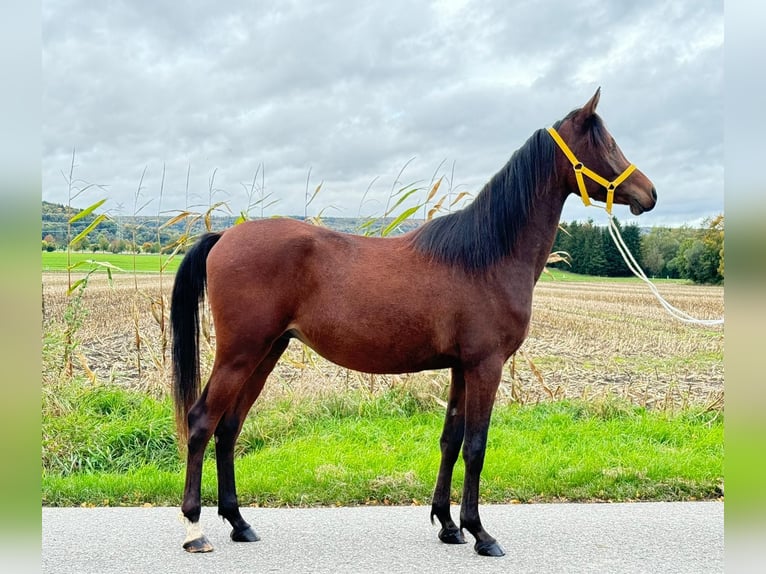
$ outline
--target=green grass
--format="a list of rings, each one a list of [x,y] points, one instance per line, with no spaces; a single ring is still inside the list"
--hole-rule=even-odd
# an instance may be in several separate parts
[[[640,283],[642,280],[632,275],[624,277],[616,277],[596,276],[580,274],[557,268],[548,268],[548,272],[542,273],[539,279],[540,282],[597,282],[602,283],[606,282],[627,283]],[[653,284],[692,284],[688,279],[680,279],[650,278]]]
[[[136,272],[143,273],[159,273],[161,261],[159,254],[132,254],[124,253],[116,254],[99,252],[95,253],[83,252],[72,252],[70,261],[72,265],[83,262],[77,269],[84,272],[89,270],[91,266],[84,262],[90,260],[109,263],[128,273],[132,273],[134,269],[134,259]],[[55,251],[53,252],[42,252],[42,272],[67,270],[67,255],[65,251]],[[165,272],[171,273],[176,271],[184,255],[176,255],[167,265]],[[162,261],[166,260],[168,256],[163,254]]]
[[[165,469],[177,469],[178,458],[172,413],[168,401],[158,401],[147,395],[108,386],[92,387],[78,386],[77,390],[58,391],[47,398],[43,410],[42,457],[43,468],[54,474],[65,476],[85,472],[123,472],[149,463]]]
[[[651,411],[612,399],[594,403],[567,401],[496,407],[491,428],[481,488],[482,502],[577,500],[581,501],[686,500],[718,497],[723,478],[723,413],[694,411],[673,412]],[[439,463],[439,438],[443,417],[442,409],[401,387],[374,397],[360,391],[316,399],[262,405],[247,422],[240,440],[236,467],[240,502],[244,505],[318,505],[386,503],[404,504],[429,502]],[[170,402],[122,389],[77,383],[46,391],[43,398],[42,501],[44,505],[180,504],[184,467],[175,444]],[[215,464],[211,444],[204,468],[202,497],[205,504],[216,504]],[[456,468],[453,496],[458,501],[463,472],[460,460]]]

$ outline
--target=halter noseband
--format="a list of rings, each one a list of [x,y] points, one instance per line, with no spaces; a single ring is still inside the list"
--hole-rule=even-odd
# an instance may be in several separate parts
[[[636,168],[634,164],[630,164],[617,178],[610,182],[585,166],[581,163],[554,128],[550,127],[546,129],[571,163],[573,167],[582,200],[585,206],[590,206],[591,202],[585,186],[583,175],[587,176],[594,181],[606,188],[607,192],[605,209],[607,213],[611,214],[614,194],[616,187],[622,183]]]

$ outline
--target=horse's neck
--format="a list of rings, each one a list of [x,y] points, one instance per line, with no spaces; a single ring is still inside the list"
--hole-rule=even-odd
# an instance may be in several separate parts
[[[557,233],[559,221],[567,194],[565,190],[554,187],[549,189],[547,197],[539,198],[532,204],[527,223],[518,235],[511,255],[507,262],[515,275],[528,274],[534,283],[539,278],[548,260]]]

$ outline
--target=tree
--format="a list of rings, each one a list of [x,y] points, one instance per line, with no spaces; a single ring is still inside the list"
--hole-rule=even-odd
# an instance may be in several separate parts
[[[70,247],[74,251],[84,251],[88,250],[91,246],[89,241],[88,241],[87,237],[83,237],[83,238],[76,242],[72,243]]]
[[[604,246],[603,229],[594,226],[591,219],[581,229],[583,233],[582,242],[582,250],[581,273],[589,275],[601,276],[606,274],[607,266],[607,261]]]
[[[611,277],[622,277],[631,275],[631,271],[619,251],[612,238],[608,228],[602,228],[601,232],[602,236],[603,248],[605,260],[604,275]],[[639,228],[636,224],[628,224],[623,227],[615,217],[614,222],[619,231],[625,245],[636,260],[639,266],[643,267],[643,259],[641,251],[641,232]]]
[[[131,245],[127,241],[123,239],[113,239],[108,245],[107,249],[111,252],[116,254],[131,250]]]
[[[664,257],[659,245],[655,242],[647,243],[645,242],[642,249],[642,254],[645,270],[650,276],[655,277],[662,276],[666,266]]]
[[[719,257],[717,249],[710,249],[704,240],[695,241],[692,249],[687,255],[690,268],[694,270],[689,276],[698,283],[717,284],[722,280],[718,277]]]
[[[642,254],[642,233],[640,227],[635,223],[625,225],[622,234],[623,240],[626,246],[641,268],[645,267]],[[621,265],[621,272],[622,276],[628,276],[632,274],[626,263],[622,260]]]
[[[644,267],[650,276],[666,278],[678,278],[683,277],[681,261],[676,258],[683,240],[694,236],[696,230],[683,226],[679,228],[654,227],[645,235],[641,239],[641,255],[644,263]]]
[[[719,283],[723,282],[724,276],[724,217],[722,213],[709,221],[703,237],[703,241],[707,250],[717,254],[718,262],[716,269],[717,278]]]
[[[99,251],[105,252],[109,250],[110,245],[110,241],[104,233],[100,233],[97,239],[97,243]]]
[[[723,265],[722,261],[724,236],[723,227],[723,215],[719,216],[711,220],[706,220],[706,228],[695,232],[692,236],[686,238],[680,245],[676,256],[669,262],[668,266],[678,269],[681,277],[687,278],[696,283],[709,284],[719,284],[723,282]]]
[[[47,234],[42,240],[42,251],[53,252],[56,248],[56,240],[51,234]]]

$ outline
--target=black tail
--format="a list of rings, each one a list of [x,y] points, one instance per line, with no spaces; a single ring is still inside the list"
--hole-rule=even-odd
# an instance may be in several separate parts
[[[197,242],[186,254],[176,274],[172,293],[170,315],[173,338],[172,352],[173,358],[173,387],[177,428],[180,439],[185,443],[187,436],[187,426],[186,417],[189,410],[199,396],[201,387],[199,363],[199,307],[204,298],[207,280],[206,261],[209,252],[221,237],[221,233],[206,233]]]

